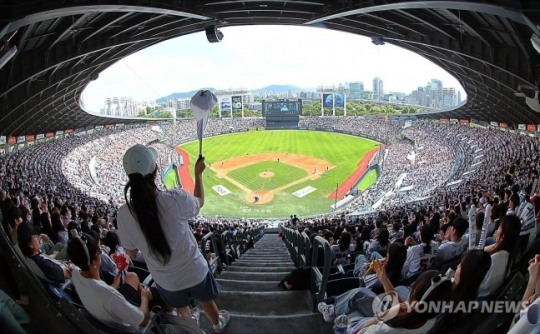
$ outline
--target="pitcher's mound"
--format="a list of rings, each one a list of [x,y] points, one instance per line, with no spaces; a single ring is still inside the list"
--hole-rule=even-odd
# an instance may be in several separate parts
[[[274,176],[275,174],[272,172],[263,172],[259,174],[259,177],[264,178],[270,178]]]
[[[250,193],[245,196],[246,201],[252,204],[264,204],[269,202],[272,201],[272,200],[274,196],[273,192],[271,192],[264,190],[257,190],[255,191]]]

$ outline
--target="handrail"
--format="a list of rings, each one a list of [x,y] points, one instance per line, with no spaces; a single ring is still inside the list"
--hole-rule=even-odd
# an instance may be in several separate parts
[[[206,247],[207,241],[211,240],[211,249],[214,251],[215,257],[211,259],[207,259],[211,271],[214,275],[221,273],[222,269],[222,265],[218,249],[215,241],[215,237],[213,232],[209,232],[202,238],[200,246],[202,254],[206,257]]]
[[[311,262],[311,244],[310,239],[306,232],[302,232],[301,234],[304,240],[304,250],[302,255],[304,264],[302,265],[306,266],[309,266]]]
[[[313,310],[316,311],[318,303],[322,302],[326,297],[326,289],[329,275],[331,267],[331,254],[330,245],[327,240],[320,236],[316,236],[313,242],[313,246],[311,268],[311,292],[313,303]],[[324,253],[324,265],[323,272],[322,274],[317,266],[318,258],[318,253],[319,247],[323,247]]]
[[[229,257],[228,259],[227,252],[227,245],[231,246],[230,245],[229,235],[231,233],[227,230],[221,234],[221,253],[222,253],[224,257],[222,260],[225,264],[227,266],[231,265],[230,264]]]

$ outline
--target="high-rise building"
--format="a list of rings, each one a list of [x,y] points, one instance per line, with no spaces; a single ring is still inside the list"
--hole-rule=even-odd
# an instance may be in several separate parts
[[[444,108],[450,108],[456,105],[456,93],[455,88],[451,87],[453,88],[443,88],[442,91],[442,103],[441,107]]]
[[[132,117],[137,115],[138,106],[133,102],[131,97],[110,97],[105,99],[104,106],[101,110],[101,114],[111,116]]]
[[[360,82],[353,82],[349,83],[349,99],[362,99],[364,96],[364,86],[363,82],[359,81]]]
[[[382,78],[376,77],[373,80],[373,92],[375,96],[376,99],[382,99],[384,95],[383,82]]]
[[[443,84],[441,80],[437,79],[431,79],[429,83],[433,91],[434,90],[442,90],[443,88]]]

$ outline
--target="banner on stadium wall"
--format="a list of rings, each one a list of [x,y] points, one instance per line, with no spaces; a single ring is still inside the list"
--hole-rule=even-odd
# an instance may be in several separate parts
[[[45,138],[50,138],[54,137],[54,132],[47,132],[45,136],[47,137]]]
[[[26,139],[25,136],[18,136],[17,139],[17,143],[24,143]]]
[[[490,125],[495,127],[499,127],[499,123],[497,122],[492,121],[491,120]]]
[[[103,130],[104,127],[101,125],[97,126],[96,125],[94,129],[97,131],[99,131]]]
[[[327,94],[322,94],[322,104],[324,108],[334,108],[334,96],[333,94],[329,94],[325,93]]]
[[[344,93],[338,93],[334,94],[334,107],[336,108],[345,109],[346,101],[346,97]]]
[[[29,142],[33,142],[35,139],[35,135],[31,134],[33,135],[26,135],[26,141]]]
[[[526,125],[524,124],[518,124],[518,129],[521,130],[526,130]]]
[[[117,126],[116,127],[120,128],[123,127],[124,127],[124,123],[119,123],[115,125]]]
[[[63,135],[64,132],[61,130],[59,130],[55,132],[55,134],[56,136]]]
[[[528,124],[527,127],[527,131],[532,132],[536,132],[537,130],[536,125],[534,124]]]
[[[6,136],[0,136],[0,145],[6,144],[7,139]]]
[[[243,103],[242,96],[232,96],[232,111],[242,111],[243,107]]]
[[[14,136],[10,136],[8,139],[8,144],[13,145],[15,145],[17,142],[17,138]]]
[[[441,118],[440,121],[440,123],[449,123],[449,119],[447,118]]]
[[[460,125],[467,125],[469,124],[469,120],[465,119],[460,119],[459,122]]]
[[[508,124],[506,123],[501,123],[503,122],[499,123],[499,127],[502,129],[506,129],[508,128]]]
[[[230,96],[223,96],[222,98],[221,96],[220,107],[221,113],[227,112],[231,112],[231,100]]]
[[[85,132],[88,134],[93,134],[94,133],[94,129],[89,129]]]
[[[458,123],[458,119],[451,119],[449,120],[450,124],[457,124]]]
[[[72,129],[67,129],[63,132],[66,134],[71,134],[75,131]]]
[[[37,140],[42,139],[44,138],[44,134],[38,134],[36,137]]]

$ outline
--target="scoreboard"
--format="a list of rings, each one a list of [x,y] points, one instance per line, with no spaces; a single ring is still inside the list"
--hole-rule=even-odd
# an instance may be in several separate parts
[[[272,101],[268,101],[262,100],[262,110],[263,116],[298,116],[302,114],[302,100],[286,100]]]

